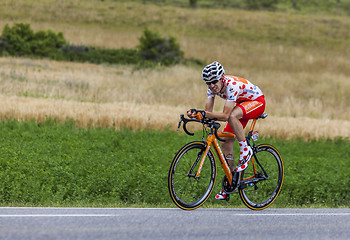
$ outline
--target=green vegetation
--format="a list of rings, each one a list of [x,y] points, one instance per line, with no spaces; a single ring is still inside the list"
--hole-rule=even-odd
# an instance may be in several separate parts
[[[51,120],[41,123],[31,122],[20,122],[9,120],[0,124],[0,128],[2,139],[0,146],[0,202],[2,206],[22,205],[39,206],[126,206],[134,204],[141,206],[149,205],[158,206],[174,206],[170,199],[167,187],[167,174],[172,159],[178,149],[186,142],[200,139],[200,134],[195,137],[191,137],[171,131],[152,131],[148,130],[138,131],[105,129],[101,128],[81,129],[76,128],[74,122],[70,121],[63,124]],[[273,206],[278,207],[310,206],[331,207],[349,206],[350,196],[347,192],[350,183],[346,173],[349,168],[349,141],[340,139],[306,143],[301,140],[281,141],[274,139],[262,139],[261,143],[266,142],[275,145],[281,153],[285,164],[285,179],[282,191]],[[224,202],[216,203],[213,195],[205,206],[242,206],[237,194],[233,195],[229,203]],[[215,191],[219,191],[221,182],[222,170],[219,170]]]
[[[2,139],[1,146],[0,173],[2,181],[0,183],[0,200],[2,204],[23,203],[37,205],[43,205],[72,203],[76,204],[89,202],[108,203],[135,203],[146,202],[151,203],[164,202],[164,189],[155,187],[161,182],[165,180],[167,160],[160,157],[161,152],[171,155],[175,142],[171,143],[171,137],[177,134],[172,132],[163,133],[146,131],[142,132],[133,132],[126,130],[116,132],[111,129],[76,129],[73,123],[57,124],[51,119],[44,123],[27,122],[21,123],[14,121],[1,122],[1,133]],[[158,151],[155,147],[163,142],[170,143],[162,147],[162,152]],[[155,146],[148,149],[151,143]]]
[[[158,33],[150,31],[149,29],[145,29],[144,34],[140,39],[140,43],[139,47],[140,53],[143,59],[149,60],[151,61],[163,63],[165,65],[169,65],[179,63],[183,58],[183,53],[180,49],[179,45],[174,37],[170,37],[169,39],[162,38]]]
[[[6,24],[0,37],[0,55],[40,57],[45,57],[56,60],[66,61],[87,62],[101,64],[99,63],[122,64],[136,64],[142,66],[152,65],[156,64],[169,65],[184,62],[183,55],[179,45],[174,37],[164,38],[157,33],[146,29],[140,39],[140,44],[137,49],[104,49],[88,46],[77,46],[69,44],[65,39],[62,32],[56,33],[51,30],[34,32],[30,27],[30,24],[21,23],[17,23],[12,27]]]
[[[28,56],[32,55],[48,57],[54,57],[59,51],[59,50],[66,42],[61,32],[57,34],[50,30],[46,31],[39,31],[35,33],[31,28],[29,24],[15,24],[12,28],[7,25],[4,28],[0,40],[2,41],[2,45],[0,49],[0,53],[2,53],[17,56]]]
[[[119,49],[121,50],[107,49],[99,49],[94,47],[70,45],[65,39],[62,32],[56,33],[51,30],[34,32],[31,28],[30,24],[20,23],[15,23],[12,28],[7,24],[6,24],[0,37],[1,44],[0,47],[0,55],[39,57],[45,57],[56,60],[69,61],[75,61],[97,63],[111,63],[134,64],[141,61],[139,53],[135,50]]]

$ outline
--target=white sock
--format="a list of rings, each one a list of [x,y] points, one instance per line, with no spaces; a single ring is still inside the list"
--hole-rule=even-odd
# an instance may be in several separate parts
[[[240,150],[240,160],[244,157],[242,156],[246,156],[248,153],[249,148],[248,147],[246,140],[241,141],[239,142]]]

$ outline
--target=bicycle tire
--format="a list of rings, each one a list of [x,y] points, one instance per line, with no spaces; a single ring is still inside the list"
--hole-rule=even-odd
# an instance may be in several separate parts
[[[178,207],[185,210],[192,210],[199,207],[207,200],[211,193],[215,184],[217,167],[213,152],[209,149],[201,171],[199,178],[195,178],[194,176],[197,172],[201,157],[206,147],[206,142],[195,141],[187,144],[182,147],[175,156],[171,164],[168,177],[168,187],[171,198]],[[193,176],[188,176],[191,168],[193,168],[192,172]],[[194,164],[198,158],[197,164]]]
[[[262,210],[268,207],[272,204],[279,194],[281,190],[283,184],[284,172],[284,167],[282,159],[277,149],[270,145],[266,144],[261,144],[256,147],[254,159],[257,172],[264,176],[264,172],[261,168],[257,163],[256,158],[263,167],[268,176],[268,180],[262,180],[255,183],[251,182],[250,186],[245,187],[247,188],[239,188],[239,194],[242,201],[247,207],[253,210]],[[253,165],[251,162],[248,167],[241,175],[241,182],[245,180],[250,176],[254,176]]]

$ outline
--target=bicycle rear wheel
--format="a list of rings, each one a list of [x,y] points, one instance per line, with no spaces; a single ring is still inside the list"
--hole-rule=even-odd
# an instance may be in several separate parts
[[[270,206],[277,197],[280,192],[283,183],[284,173],[284,168],[283,164],[282,159],[279,153],[272,145],[262,144],[257,146],[256,150],[255,155],[249,164],[248,168],[241,174],[241,183],[244,183],[248,186],[245,188],[241,188],[239,191],[240,196],[244,204],[249,208],[255,210],[261,210],[266,208]],[[255,165],[256,170],[258,174],[254,174],[253,166]],[[264,173],[263,168],[266,171]],[[259,166],[258,161],[260,164]]]
[[[210,149],[204,161],[202,169],[198,178],[194,177],[197,173],[200,162],[205,149],[206,143],[195,141],[187,144],[181,148],[174,158],[169,171],[168,180],[168,186],[171,198],[178,207],[185,210],[192,210],[197,208],[203,204],[207,200],[211,193],[215,184],[216,174],[216,164],[213,153]]]

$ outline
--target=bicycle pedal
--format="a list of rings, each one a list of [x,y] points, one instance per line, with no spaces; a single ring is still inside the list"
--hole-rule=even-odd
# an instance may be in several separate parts
[[[228,202],[230,198],[230,195],[228,194],[226,194],[226,199],[225,197],[226,202]]]

